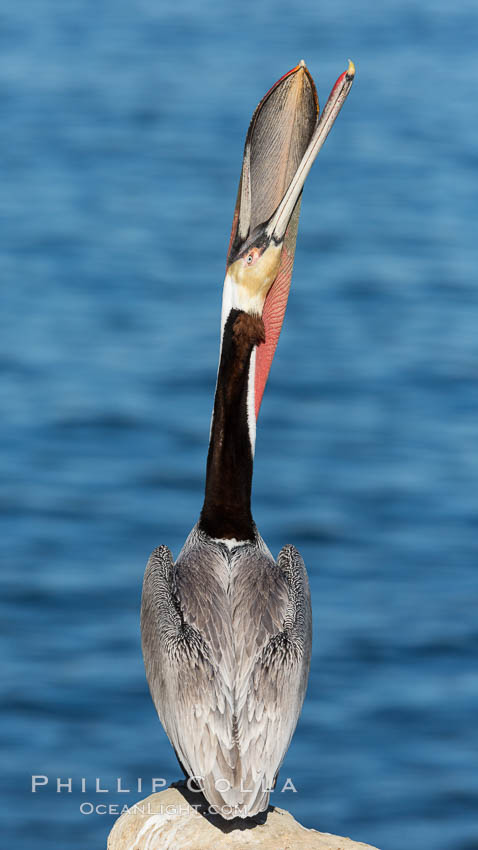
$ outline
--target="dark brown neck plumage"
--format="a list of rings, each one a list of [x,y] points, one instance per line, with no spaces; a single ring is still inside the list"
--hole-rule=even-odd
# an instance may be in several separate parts
[[[253,455],[247,420],[247,398],[250,361],[253,347],[264,341],[264,326],[261,318],[252,316],[234,308],[228,316],[224,329],[220,364],[218,374],[206,475],[205,498],[199,521],[199,527],[211,537],[223,539],[252,540],[255,536],[250,504],[253,466]]]

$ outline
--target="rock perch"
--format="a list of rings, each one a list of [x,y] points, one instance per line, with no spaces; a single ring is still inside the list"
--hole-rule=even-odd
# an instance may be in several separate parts
[[[152,795],[134,805],[115,822],[108,839],[107,850],[230,850],[251,850],[256,847],[265,850],[378,850],[370,845],[303,827],[286,811],[276,807],[263,814],[245,821],[238,819],[226,821],[216,817],[199,813],[204,809],[202,796],[187,791],[182,785],[180,789],[173,787]]]

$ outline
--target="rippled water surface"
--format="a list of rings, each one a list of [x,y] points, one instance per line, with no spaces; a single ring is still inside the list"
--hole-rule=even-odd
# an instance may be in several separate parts
[[[298,790],[274,796],[306,825],[367,841],[384,849],[472,850],[478,848],[477,783],[478,426],[477,147],[476,76],[477,6],[470,2],[271,2],[224,3],[156,0],[6,3],[1,10],[0,354],[2,554],[1,592],[4,791],[3,845],[19,850],[103,848],[114,816],[81,815],[79,805],[132,802],[150,792],[152,777],[179,778],[174,755],[157,719],[146,686],[140,650],[138,613],[142,575],[150,549],[164,541],[177,554],[200,509],[209,423],[217,364],[220,301],[225,257],[246,128],[254,106],[273,81],[304,56],[316,79],[322,103],[350,54],[358,66],[355,87],[308,181],[303,201],[292,293],[259,422],[254,489],[254,517],[274,554],[287,541],[299,546],[308,565],[314,604],[315,645],[307,702],[278,784],[291,777]],[[30,794],[31,774],[48,775],[50,786]],[[72,778],[72,792],[55,793],[55,777]],[[117,776],[131,794],[114,791]],[[94,793],[96,776],[109,793]]]

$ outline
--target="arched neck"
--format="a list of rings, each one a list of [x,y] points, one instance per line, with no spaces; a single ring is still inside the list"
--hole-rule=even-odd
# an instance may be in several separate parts
[[[229,312],[224,325],[207,463],[205,497],[199,521],[200,528],[213,538],[225,539],[252,540],[254,536],[254,525],[250,507],[253,468],[253,449],[251,432],[249,394],[254,391],[253,383],[250,379],[251,360],[255,346],[264,341],[264,326],[261,318],[234,308]]]

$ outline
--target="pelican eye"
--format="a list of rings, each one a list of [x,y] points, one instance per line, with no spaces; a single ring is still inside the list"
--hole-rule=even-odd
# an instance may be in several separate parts
[[[249,266],[253,261],[253,255],[251,254],[249,254],[246,261]]]

